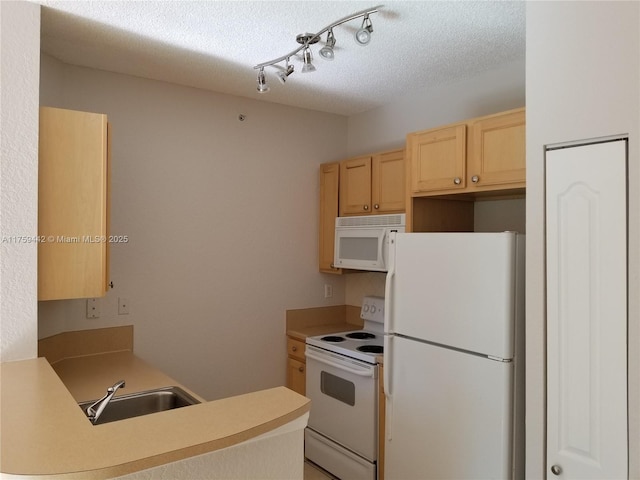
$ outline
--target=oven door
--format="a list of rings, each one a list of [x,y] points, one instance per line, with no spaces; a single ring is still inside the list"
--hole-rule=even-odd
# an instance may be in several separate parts
[[[363,362],[308,345],[306,349],[306,396],[311,399],[311,408],[308,426],[323,435],[372,462],[377,460],[377,366]]]

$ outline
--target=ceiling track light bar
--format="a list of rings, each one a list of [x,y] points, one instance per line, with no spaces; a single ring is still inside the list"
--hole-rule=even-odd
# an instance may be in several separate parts
[[[291,57],[303,51],[303,59],[304,63],[303,72],[316,70],[311,63],[311,52],[309,46],[318,42],[323,34],[328,32],[327,42],[330,52],[326,50],[326,46],[321,52],[322,57],[329,60],[333,59],[333,48],[335,45],[335,38],[333,34],[333,28],[345,23],[363,17],[363,26],[356,33],[356,42],[361,45],[366,45],[373,29],[369,15],[377,12],[383,5],[379,5],[375,7],[357,12],[334,22],[314,34],[307,33],[298,35],[295,40],[302,45],[287,54],[272,60],[255,65],[253,68],[259,70],[258,77],[258,91],[262,93],[268,91],[264,74],[264,68],[270,66],[278,68],[287,72],[287,76],[293,72],[293,67],[288,63]],[[282,67],[276,64],[286,61],[286,66]],[[361,41],[362,35],[363,32],[367,41]]]

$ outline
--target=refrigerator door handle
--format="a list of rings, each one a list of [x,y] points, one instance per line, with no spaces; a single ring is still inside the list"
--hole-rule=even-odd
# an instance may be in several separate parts
[[[395,276],[395,252],[396,236],[397,232],[389,232],[389,247],[388,251],[389,255],[388,264],[388,271],[385,280],[384,322],[383,327],[384,333],[393,333],[391,313],[391,303],[393,295],[392,288],[393,279]]]
[[[391,380],[391,352],[392,336],[388,335],[384,335],[384,353],[383,384],[383,388],[385,396],[389,401],[392,397],[390,378]]]
[[[387,441],[392,441],[392,435],[393,407],[393,401],[391,387],[391,346],[393,339],[393,337],[389,335],[384,335],[384,357],[385,361],[383,369],[383,390],[386,398],[385,429],[387,436]]]

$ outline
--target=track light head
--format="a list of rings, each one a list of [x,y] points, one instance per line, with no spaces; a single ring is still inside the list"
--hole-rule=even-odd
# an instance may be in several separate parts
[[[362,27],[356,31],[355,35],[355,39],[356,43],[362,46],[366,45],[370,42],[371,38],[371,34],[373,31],[372,23],[368,15],[365,15],[363,20]]]
[[[327,36],[327,40],[325,46],[320,49],[319,52],[320,56],[326,60],[330,61],[334,59],[334,52],[333,48],[336,42],[332,29],[329,29]]]
[[[303,62],[304,64],[301,71],[302,73],[306,73],[311,72],[316,70],[315,66],[312,63],[312,53],[309,47],[307,46],[303,51]]]
[[[261,68],[258,73],[257,82],[258,84],[257,89],[259,93],[265,93],[269,91],[270,89],[266,82],[266,77],[263,68]]]
[[[294,71],[294,66],[287,63],[285,70],[281,71],[280,70],[277,74],[279,81],[284,85],[289,75],[291,75]]]

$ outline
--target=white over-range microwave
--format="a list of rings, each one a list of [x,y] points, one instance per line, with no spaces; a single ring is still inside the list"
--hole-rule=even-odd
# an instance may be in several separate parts
[[[334,267],[339,268],[374,271],[388,271],[389,233],[393,231],[401,233],[405,231],[405,214],[390,214],[388,215],[379,215],[340,217],[336,218],[335,236]]]

